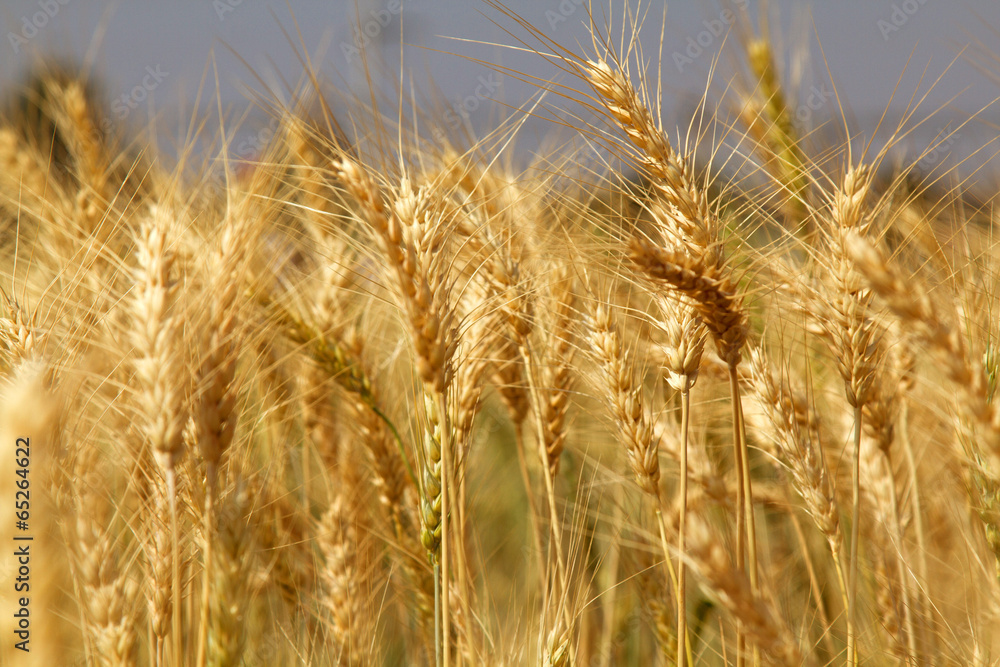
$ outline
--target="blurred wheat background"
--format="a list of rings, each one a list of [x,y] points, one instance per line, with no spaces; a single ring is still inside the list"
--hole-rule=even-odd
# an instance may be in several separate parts
[[[356,35],[315,48],[292,8],[272,25],[297,64],[263,69],[230,44],[248,83],[235,103],[232,66],[209,54],[188,99],[174,65],[150,59],[123,89],[102,79],[101,46],[77,59],[43,48],[74,4],[42,1],[9,19],[8,48],[34,54],[10,91],[0,124],[0,576],[0,665],[991,665],[1000,663],[1000,415],[995,402],[1000,328],[995,153],[1000,52],[983,39],[1000,28],[969,8],[970,31],[943,62],[870,63],[870,78],[890,81],[878,97],[851,101],[831,67],[821,23],[791,22],[753,2],[720,3],[668,39],[663,4],[562,2],[534,15],[493,1],[475,5],[497,38],[473,37],[491,56],[465,53],[468,34],[448,42],[450,65],[418,74],[409,58],[405,8],[395,2],[355,8]],[[16,650],[14,529],[17,437],[30,437],[31,653]],[[860,31],[900,52],[934,5],[915,1],[884,6]],[[222,0],[202,8],[223,25],[251,6]],[[433,85],[464,66],[474,73],[457,92]],[[665,92],[693,75],[701,88],[687,99]],[[318,52],[348,62],[338,74]],[[885,111],[869,124],[865,104]]]

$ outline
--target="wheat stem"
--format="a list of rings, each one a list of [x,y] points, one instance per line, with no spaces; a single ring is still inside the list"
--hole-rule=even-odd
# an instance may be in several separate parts
[[[529,520],[535,548],[535,553],[538,557],[540,568],[542,565],[542,560],[544,553],[542,546],[541,529],[538,524],[538,511],[534,493],[532,487],[525,451],[524,438],[522,431],[522,423],[514,424],[515,440],[515,445],[517,453],[519,470],[525,490],[529,513]]]
[[[208,462],[207,470],[206,492],[204,514],[204,536],[205,540],[203,582],[197,650],[197,667],[204,667],[207,657],[207,643],[210,614],[211,579],[213,566],[212,553],[216,486],[217,488],[217,467],[216,463]]]
[[[825,607],[819,582],[817,578],[812,556],[798,517],[794,512],[789,512],[789,518],[796,536],[810,583],[810,588],[823,628],[830,629],[832,625]],[[827,631],[823,633],[823,640],[830,655],[836,654],[831,633]]]
[[[857,644],[857,618],[856,601],[858,570],[860,523],[860,500],[861,496],[860,481],[860,459],[862,416],[862,407],[859,403],[854,409],[854,447],[852,465],[852,507],[853,517],[849,567],[847,612],[848,630],[847,663],[850,667],[855,667],[859,664]]]
[[[177,496],[176,472],[172,465],[166,470],[171,528],[171,568],[173,602],[172,607],[172,623],[173,659],[177,662],[183,663],[182,624],[181,609],[182,603],[179,546],[179,534],[177,518]]]
[[[434,633],[435,663],[436,667],[442,667],[443,663],[442,636],[441,630],[442,614],[441,592],[442,588],[441,581],[441,569],[439,563],[435,562],[433,566],[434,588]]]
[[[912,512],[917,544],[917,565],[920,581],[917,587],[918,591],[929,582],[927,566],[927,543],[925,533],[919,480],[916,460],[909,432],[909,413],[907,397],[904,393],[900,398],[898,429],[903,450],[905,455],[911,482],[911,495],[913,506]],[[928,630],[919,634],[930,644],[929,652],[931,656],[937,653],[935,632]],[[917,612],[922,621],[921,626],[926,622],[924,602],[922,597],[918,595]]]
[[[450,447],[451,435],[450,428],[447,424],[448,418],[447,404],[443,393],[438,393],[437,399],[438,403],[437,407],[440,417],[445,423],[440,441],[441,451],[441,537],[440,560],[441,565],[440,574],[441,596],[443,667],[449,667],[450,661],[450,623],[451,617],[449,576],[450,536],[450,517],[451,483],[450,470],[451,454]]]
[[[685,535],[686,531],[688,506],[688,450],[690,407],[690,392],[686,388],[680,393],[681,409],[680,490],[679,489],[680,507],[678,533],[678,574],[677,632],[678,646],[676,659],[678,667],[684,667],[688,664],[694,664],[690,657],[690,642],[687,631],[686,563],[685,565],[686,549]]]
[[[888,452],[884,452],[884,463],[886,467],[890,489],[890,503],[891,519],[895,533],[894,538],[896,550],[896,559],[903,598],[904,625],[907,637],[907,647],[906,663],[912,666],[917,655],[916,637],[913,618],[914,610],[911,603],[910,593],[911,589],[910,578],[906,565],[903,528],[900,519],[898,496],[893,477],[891,463]]]
[[[747,477],[744,473],[746,450],[739,425],[740,419],[740,409],[737,401],[738,393],[738,380],[735,376],[735,367],[729,365],[729,374],[732,417],[734,437],[734,466],[736,470],[737,484],[736,511],[736,540],[735,559],[737,572],[742,573],[746,571],[746,538],[748,532],[745,523],[749,515],[746,510],[746,489]],[[737,644],[736,663],[737,667],[742,667],[745,663],[745,638],[740,620],[736,621],[736,640]]]
[[[568,583],[567,572],[562,549],[561,524],[556,503],[553,480],[549,472],[548,456],[545,445],[545,437],[543,420],[544,414],[535,377],[534,360],[530,344],[525,340],[519,348],[519,352],[524,360],[533,411],[536,417],[536,435],[540,452],[544,480],[550,515],[550,525],[560,586],[564,592]],[[567,616],[566,620],[567,626],[571,626],[571,619]],[[568,609],[563,610],[568,613]]]

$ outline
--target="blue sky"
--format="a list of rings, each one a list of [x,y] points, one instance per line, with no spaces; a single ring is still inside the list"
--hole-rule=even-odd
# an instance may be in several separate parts
[[[324,76],[346,88],[360,90],[364,78],[354,48],[364,43],[376,57],[378,86],[390,91],[399,77],[399,41],[403,31],[407,84],[426,92],[431,80],[450,107],[465,112],[475,126],[508,108],[520,106],[538,91],[510,76],[496,82],[489,67],[469,59],[488,60],[547,78],[556,74],[536,55],[490,44],[512,44],[504,28],[525,37],[525,31],[480,0],[293,0],[277,2],[246,0],[6,0],[0,8],[0,87],[7,90],[38,54],[58,54],[90,62],[103,81],[109,97],[108,118],[143,125],[154,111],[166,126],[190,113],[202,76],[210,72],[203,106],[215,103],[214,61],[219,75],[221,98],[229,109],[245,108],[248,91],[299,79],[303,70],[299,60],[303,46]],[[802,116],[835,114],[827,95],[814,113],[808,95],[829,91],[831,78],[861,129],[870,131],[887,104],[893,121],[903,112],[923,77],[923,91],[948,68],[920,107],[927,113],[955,98],[948,108],[915,135],[917,142],[1000,98],[1000,4],[993,0],[802,1],[771,0],[772,25],[787,56],[785,74],[801,82],[797,108]],[[710,65],[723,44],[724,3],[688,0],[668,3],[663,44],[663,106],[668,119],[681,118],[703,89]],[[588,49],[586,0],[509,0],[506,4],[555,41],[575,50]],[[999,133],[1000,114],[991,107],[953,146],[967,153]],[[664,3],[647,1],[638,6],[648,11],[642,35],[648,56],[655,57]],[[622,26],[623,2],[594,3],[596,22]],[[990,79],[968,61],[977,40],[996,55]],[[756,17],[760,5],[754,0],[730,0],[729,5],[744,6]],[[902,74],[903,79],[892,105],[888,101]],[[715,84],[724,85],[725,58]]]

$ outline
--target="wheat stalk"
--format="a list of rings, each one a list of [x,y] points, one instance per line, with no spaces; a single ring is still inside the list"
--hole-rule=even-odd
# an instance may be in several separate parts
[[[781,455],[791,470],[792,480],[811,518],[826,540],[833,558],[845,611],[849,606],[849,588],[842,563],[843,542],[835,493],[825,461],[817,416],[811,407],[798,397],[790,385],[788,370],[782,365],[780,376],[776,379],[763,352],[759,349],[753,349],[750,356],[750,369],[753,388],[760,404],[768,418]]]
[[[690,393],[699,375],[704,344],[704,328],[694,309],[686,303],[662,297],[659,301],[661,316],[655,323],[664,330],[666,356],[664,364],[669,385],[680,394],[681,408],[680,485],[678,493],[680,504],[678,523],[678,589],[677,630],[678,644],[676,658],[678,667],[683,667],[689,662],[690,644],[687,631],[687,620],[686,565],[685,561],[688,506],[688,488],[689,468],[688,459],[690,420]]]
[[[692,523],[689,529],[689,555],[693,569],[706,581],[712,595],[718,599],[727,612],[740,620],[747,637],[776,665],[799,665],[807,663],[791,634],[771,605],[753,592],[745,574],[739,570],[733,570],[721,541],[710,532],[703,522]]]
[[[446,667],[450,662],[449,535],[450,507],[455,501],[451,487],[452,431],[448,398],[454,374],[454,358],[458,343],[454,308],[449,299],[451,279],[444,252],[446,221],[434,207],[432,194],[426,189],[416,191],[404,181],[390,211],[383,201],[381,192],[365,169],[345,156],[334,163],[339,179],[362,207],[366,221],[374,231],[384,258],[394,275],[394,294],[406,315],[411,334],[417,372],[424,385],[425,424],[422,529],[421,538],[436,568],[441,566],[437,583],[441,592],[441,633],[444,643],[442,661]],[[459,543],[456,548],[460,554],[465,548]]]
[[[179,346],[180,322],[170,310],[177,295],[177,285],[172,274],[174,255],[168,243],[167,231],[170,224],[170,212],[158,207],[153,209],[137,240],[135,288],[133,302],[133,317],[138,326],[133,329],[134,346],[137,354],[135,365],[145,419],[143,424],[145,436],[166,479],[170,518],[173,613],[172,632],[174,643],[174,659],[181,660],[181,592],[179,538],[177,512],[177,467],[183,452],[183,431],[187,416],[186,394],[188,380],[182,372],[183,364]]]

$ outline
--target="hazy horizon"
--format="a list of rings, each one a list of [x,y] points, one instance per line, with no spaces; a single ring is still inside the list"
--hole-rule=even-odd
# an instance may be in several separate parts
[[[0,59],[0,90],[9,93],[38,55],[54,55],[85,64],[103,84],[108,100],[105,119],[138,127],[156,116],[159,130],[174,137],[190,115],[214,110],[219,102],[237,116],[253,95],[282,95],[302,76],[304,51],[321,75],[342,89],[359,93],[367,88],[359,51],[366,48],[376,73],[376,87],[394,91],[399,82],[440,103],[438,125],[482,127],[532,100],[538,88],[475,61],[486,60],[549,80],[559,74],[538,55],[509,47],[518,37],[533,44],[525,30],[485,2],[414,0],[268,2],[219,0],[180,4],[140,0],[133,2],[87,2],[83,0],[11,0],[0,9],[5,56]],[[873,3],[856,0],[834,3],[771,1],[772,32],[787,64],[783,78],[801,82],[794,110],[809,125],[841,117],[831,78],[847,115],[867,137],[887,107],[887,125],[894,128],[917,90],[923,99],[915,120],[941,110],[912,134],[912,145],[923,149],[938,134],[957,129],[949,124],[986,109],[942,148],[964,158],[997,136],[1000,114],[990,103],[1000,96],[1000,59],[993,60],[989,76],[975,66],[1000,54],[1000,4],[986,0],[943,3],[931,0]],[[663,25],[662,65],[663,107],[668,126],[684,122],[703,91],[714,59],[729,35],[724,3],[670,2],[663,24],[663,2],[644,2],[643,45],[655,49]],[[505,4],[562,46],[591,50],[586,5],[579,0],[518,1]],[[623,2],[594,4],[594,20],[620,36]],[[253,143],[267,119],[256,113],[233,142]],[[719,93],[732,70],[724,54],[714,80]],[[740,0],[727,4],[758,14],[759,3]],[[529,130],[543,133],[552,128],[532,121]],[[658,54],[652,50],[646,60],[655,62]]]

